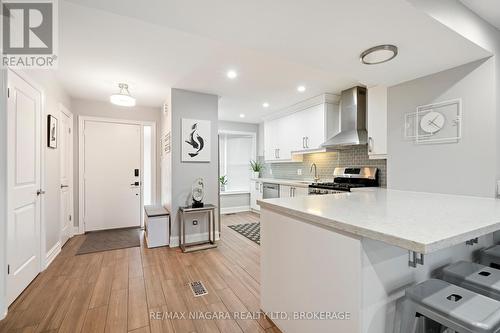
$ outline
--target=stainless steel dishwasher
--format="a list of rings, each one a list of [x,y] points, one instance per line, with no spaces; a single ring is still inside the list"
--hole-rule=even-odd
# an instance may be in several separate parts
[[[265,183],[263,185],[263,199],[275,198],[279,198],[279,194],[280,190],[279,184]]]

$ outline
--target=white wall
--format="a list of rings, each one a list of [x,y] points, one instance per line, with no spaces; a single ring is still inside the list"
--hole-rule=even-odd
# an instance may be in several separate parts
[[[496,102],[495,61],[491,58],[486,60],[478,61],[449,70],[390,87],[388,93],[388,188],[398,189],[494,197],[496,173],[496,159],[498,152],[496,138]],[[461,98],[463,103],[462,139],[458,143],[442,144],[424,144],[418,145],[411,141],[404,139],[403,132],[405,122],[404,115],[409,112],[414,112],[419,105],[424,105],[457,98]]]
[[[169,113],[163,115],[162,126],[162,134],[171,130],[171,153],[163,156],[162,169],[162,202],[171,214],[171,246],[178,245],[179,224],[178,207],[191,204],[191,189],[193,181],[199,177],[203,177],[205,184],[205,195],[204,202],[217,205],[218,201],[218,151],[217,147],[218,141],[218,96],[172,88],[171,92]],[[211,161],[207,163],[181,163],[181,122],[182,118],[198,119],[211,121]],[[196,226],[188,224],[186,230],[186,235],[202,235],[207,232],[207,224],[205,215],[193,216],[201,222]]]
[[[45,157],[44,162],[44,177],[42,177],[42,189],[46,191],[43,200],[44,204],[42,209],[44,214],[45,222],[45,251],[48,253],[53,247],[57,245],[60,239],[60,232],[61,228],[60,221],[60,150],[48,148],[46,143],[47,133],[47,116],[51,115],[58,119],[61,119],[60,114],[59,104],[62,104],[71,110],[71,101],[69,96],[59,83],[56,77],[55,72],[47,70],[31,70],[25,71],[26,75],[34,81],[42,90],[44,98],[44,102],[42,120],[42,146],[44,150]]]
[[[5,158],[7,154],[7,100],[6,96],[7,84],[7,75],[5,69],[0,69],[0,221],[4,221],[0,225],[0,233],[1,237],[0,246],[0,321],[5,315],[7,310],[6,303],[6,249],[6,225],[5,221],[7,221],[7,205],[6,201],[7,195],[7,159]]]
[[[489,51],[494,55],[495,63],[496,87],[494,92],[496,100],[496,118],[497,135],[495,140],[491,144],[497,145],[497,151],[500,151],[500,52],[500,31],[485,21],[480,17],[470,10],[458,0],[442,0],[438,1],[432,0],[409,0],[414,6],[461,35],[480,46]],[[496,179],[500,181],[500,152],[496,157]],[[495,122],[493,118],[488,121]]]
[[[78,180],[79,166],[79,158],[78,149],[79,145],[78,120],[78,116],[87,116],[108,118],[128,120],[147,121],[155,122],[157,135],[156,142],[158,142],[161,115],[160,108],[138,106],[129,108],[114,105],[108,102],[96,101],[81,99],[72,99],[71,103],[72,107],[70,109],[74,116],[74,122],[73,126],[74,130],[74,192],[74,216],[79,217],[79,184]],[[159,145],[157,144],[157,168],[156,184],[157,202],[159,202],[160,184],[159,169],[160,171],[159,156]],[[74,221],[75,226],[79,225],[76,217]]]

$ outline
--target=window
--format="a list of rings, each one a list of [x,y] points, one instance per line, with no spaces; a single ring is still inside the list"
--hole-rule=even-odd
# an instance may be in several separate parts
[[[255,133],[222,132],[219,137],[220,151],[220,175],[227,177],[226,191],[249,191],[250,181],[252,174],[250,167],[250,160],[256,159],[256,137]]]

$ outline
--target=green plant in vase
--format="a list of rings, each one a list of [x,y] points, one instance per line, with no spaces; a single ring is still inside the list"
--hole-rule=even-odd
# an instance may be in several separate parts
[[[226,190],[226,186],[228,182],[228,179],[226,175],[222,175],[224,176],[220,176],[219,179],[220,187],[220,191],[223,192]]]
[[[262,162],[255,160],[251,160],[250,163],[251,168],[253,172],[253,178],[258,178],[260,177],[260,173],[264,170],[264,165]]]

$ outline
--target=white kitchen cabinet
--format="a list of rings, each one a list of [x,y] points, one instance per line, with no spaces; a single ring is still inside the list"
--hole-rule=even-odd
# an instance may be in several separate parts
[[[255,181],[251,181],[250,194],[250,208],[255,211],[260,211],[260,207],[257,203],[257,200],[261,200],[262,198],[263,189],[262,187],[263,183],[261,182]]]
[[[306,187],[301,187],[284,185],[280,185],[280,198],[296,197],[303,196],[307,196],[308,194],[308,188]]]
[[[368,154],[370,159],[387,159],[387,87],[383,86],[376,86],[368,89],[367,106],[367,121],[368,143]]]
[[[338,96],[325,94],[293,106],[293,109],[288,112],[284,116],[264,122],[264,144],[265,158],[266,162],[283,162],[300,161],[302,157],[301,153],[317,151],[322,150],[321,144],[325,142],[328,138],[338,133],[340,128],[339,107]]]
[[[292,187],[287,185],[280,185],[280,198],[287,198],[292,197]]]

